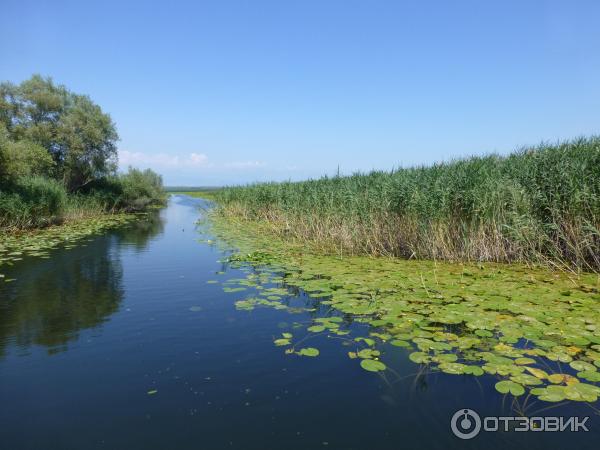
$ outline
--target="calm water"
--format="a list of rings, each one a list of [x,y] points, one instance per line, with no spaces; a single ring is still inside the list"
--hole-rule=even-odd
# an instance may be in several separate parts
[[[409,361],[401,348],[386,349],[386,361],[398,375],[393,377],[367,373],[348,357],[339,340],[319,336],[310,343],[322,351],[318,358],[295,357],[274,346],[272,341],[294,321],[307,321],[311,317],[269,309],[238,311],[234,306],[241,293],[224,293],[220,284],[207,284],[208,280],[244,277],[243,273],[217,262],[224,255],[211,246],[200,244],[195,224],[204,201],[176,195],[155,219],[95,238],[72,250],[54,250],[50,259],[29,258],[14,266],[7,276],[18,278],[14,283],[0,285],[0,449],[128,449],[259,449],[411,449],[522,448],[526,449],[599,448],[600,421],[594,410],[584,404],[571,404],[547,411],[537,410],[550,404],[539,403],[526,412],[530,415],[589,415],[588,433],[483,433],[471,441],[458,440],[450,431],[450,419],[458,408],[470,408],[483,415],[515,415],[511,403],[493,390],[495,379],[432,374],[415,377],[416,365]],[[301,294],[293,301],[310,304],[317,302]]]

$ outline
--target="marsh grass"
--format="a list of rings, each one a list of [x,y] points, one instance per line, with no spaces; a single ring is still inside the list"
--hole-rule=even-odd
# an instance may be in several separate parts
[[[227,217],[259,222],[270,232],[307,243],[324,253],[381,255],[431,259],[539,263],[565,268],[599,271],[600,264],[600,137],[589,137],[552,145],[546,144],[520,150],[506,157],[495,155],[468,158],[426,167],[419,167],[341,177],[329,177],[301,182],[267,183],[225,188],[213,194],[219,205],[217,213]]]

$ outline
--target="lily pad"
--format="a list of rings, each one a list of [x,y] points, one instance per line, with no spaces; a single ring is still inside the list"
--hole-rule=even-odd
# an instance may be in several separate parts
[[[439,365],[440,370],[445,373],[452,374],[464,374],[465,372],[466,365],[460,363],[450,362],[444,362]]]
[[[600,388],[594,385],[587,384],[583,383],[576,383],[571,385],[565,386],[564,392],[566,398],[571,400],[578,401],[595,402],[600,394]]]
[[[577,373],[577,377],[592,382],[600,382],[600,372],[594,370],[592,371],[582,371]]]
[[[579,372],[582,371],[595,371],[595,367],[591,364],[583,361],[572,361],[569,365],[575,370]]]
[[[429,362],[431,358],[425,353],[423,352],[414,352],[409,355],[409,359],[414,362],[418,364],[425,363]]]
[[[525,369],[531,374],[537,378],[540,379],[547,379],[548,375],[546,372],[538,368],[526,367]]]
[[[311,347],[306,347],[308,348],[303,348],[296,352],[298,355],[311,357],[315,357],[319,355],[319,350],[315,348]]]
[[[535,388],[531,390],[532,394],[537,396],[540,400],[550,402],[559,402],[565,400],[566,396],[565,391],[565,386],[550,385],[544,388]]]
[[[484,370],[479,366],[469,365],[465,365],[463,372],[466,374],[468,374],[476,376],[480,376],[484,374]]]
[[[522,374],[515,375],[510,377],[510,380],[521,385],[538,385],[542,384],[542,381],[538,378],[532,375],[521,373]]]
[[[380,355],[380,351],[369,348],[366,348],[368,349],[363,349],[359,351],[356,355],[360,358],[367,359],[371,359]]]
[[[410,347],[410,343],[404,340],[397,339],[393,339],[395,340],[390,341],[390,344],[397,347]]]
[[[368,371],[375,372],[382,371],[386,369],[386,368],[385,364],[380,361],[375,360],[371,359],[363,359],[360,364],[362,368]]]
[[[579,380],[576,378],[570,375],[566,374],[552,374],[548,376],[548,381],[551,383],[556,384],[560,384],[564,383],[569,384],[577,383]]]
[[[497,390],[520,396],[530,385],[541,400],[560,398],[586,402],[595,393],[589,388],[575,388],[575,384],[591,385],[598,377],[596,368],[600,366],[600,341],[597,276],[585,274],[575,277],[534,268],[506,265],[478,265],[420,261],[401,262],[392,258],[335,257],[316,254],[300,241],[284,239],[257,229],[248,221],[231,228],[241,242],[239,257],[229,259],[234,268],[247,268],[247,283],[237,279],[235,286],[243,286],[261,292],[235,305],[241,310],[264,306],[301,314],[311,312],[312,323],[307,327],[310,333],[327,332],[331,338],[351,334],[350,339],[338,339],[341,345],[353,345],[352,340],[369,347],[348,352],[349,357],[359,359],[361,366],[369,361],[377,362],[382,343],[409,349],[409,359],[418,364],[430,364],[445,373],[478,376],[486,373],[502,377]],[[278,297],[284,296],[294,303],[293,292],[305,292],[312,299],[302,297],[303,305],[283,303]],[[579,373],[575,376],[561,373],[568,363]],[[396,356],[403,357],[405,352],[394,352]],[[327,317],[315,317],[324,311]],[[358,331],[364,336],[352,337]],[[340,327],[353,323],[359,326]],[[363,326],[369,327],[366,337]],[[570,295],[559,295],[568,290]]]
[[[510,380],[504,380],[496,383],[495,388],[499,393],[505,394],[509,393],[515,396],[520,396],[524,394],[525,390],[522,385]]]
[[[535,364],[536,361],[534,359],[526,357],[515,358],[515,364],[520,365],[526,365]]]

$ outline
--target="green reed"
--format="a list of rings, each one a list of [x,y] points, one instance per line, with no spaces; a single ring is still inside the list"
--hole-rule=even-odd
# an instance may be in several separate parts
[[[508,156],[491,155],[474,157],[426,166],[316,179],[300,182],[264,183],[225,188],[214,193],[221,213],[270,223],[273,231],[317,245],[327,252],[384,255],[425,258],[536,262],[595,270],[600,269],[600,137],[590,137],[518,150]]]

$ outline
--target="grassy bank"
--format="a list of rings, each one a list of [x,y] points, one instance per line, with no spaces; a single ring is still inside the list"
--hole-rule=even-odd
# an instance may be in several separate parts
[[[220,206],[218,212],[221,216],[263,223],[272,233],[309,243],[324,253],[386,255],[414,258],[508,262],[538,262],[596,271],[600,269],[600,138],[592,137],[520,150],[506,157],[495,155],[476,157],[430,166],[297,182],[256,184],[219,190],[214,195]]]

